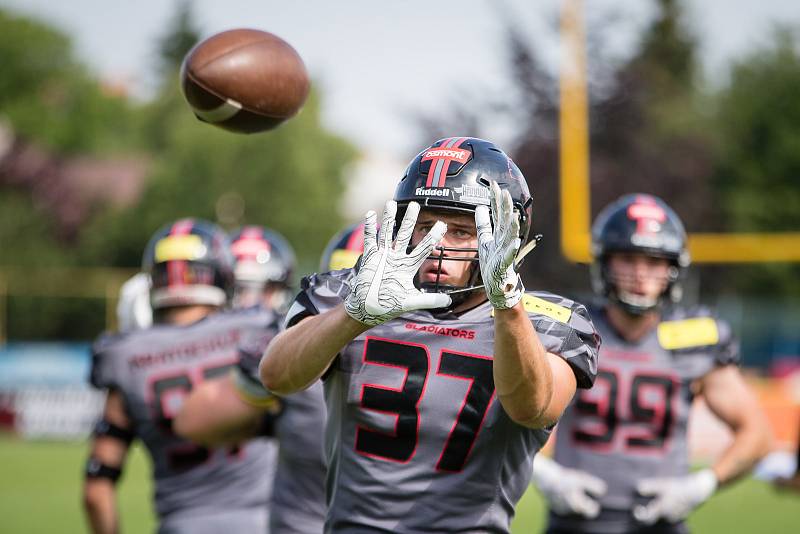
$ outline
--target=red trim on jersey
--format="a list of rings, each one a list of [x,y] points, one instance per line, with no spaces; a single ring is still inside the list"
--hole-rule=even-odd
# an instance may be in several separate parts
[[[181,441],[162,448],[169,469],[175,471],[176,467],[172,465],[172,458],[176,455],[185,455],[203,447],[177,435],[170,428],[163,425],[159,420],[156,408],[156,403],[158,399],[160,411],[167,417],[167,412],[163,404],[164,398],[156,399],[154,384],[165,379],[185,377],[189,379],[189,389],[181,388],[182,393],[178,393],[185,399],[190,393],[192,389],[204,381],[205,372],[212,369],[235,365],[238,361],[238,354],[235,358],[225,357],[209,362],[204,362],[204,365],[191,367],[180,370],[171,370],[153,373],[147,375],[144,399],[151,418],[163,435]],[[245,458],[245,451],[235,445],[240,450],[206,448],[209,454],[206,459],[192,466],[192,468],[208,464],[218,456],[217,452],[223,452],[223,458],[239,460]],[[170,422],[173,417],[169,417]]]
[[[625,387],[625,382],[620,380],[620,370],[604,367],[598,370],[594,386],[590,389],[582,389],[578,391],[579,399],[589,403],[597,404],[598,415],[585,415],[575,410],[573,427],[569,434],[574,447],[580,447],[602,452],[611,452],[619,435],[618,428],[621,421],[620,412],[620,399],[628,397],[620,393]],[[616,416],[617,421],[615,430],[609,442],[603,443],[592,443],[580,440],[575,437],[577,432],[597,436],[603,436],[608,430],[608,426],[605,420],[612,401],[615,402]],[[615,399],[611,399],[612,382],[607,382],[607,390],[601,392],[598,387],[598,380],[603,382],[604,378],[600,375],[600,371],[616,376],[618,390]],[[602,419],[586,424],[585,419]]]
[[[625,434],[622,444],[623,451],[630,454],[645,455],[652,454],[661,456],[668,450],[680,415],[677,403],[681,386],[681,379],[675,374],[669,371],[648,372],[635,373],[630,381],[632,386],[635,377],[643,377],[662,378],[670,380],[673,385],[672,399],[667,399],[665,390],[655,384],[643,384],[638,387],[636,401],[638,406],[654,410],[656,415],[649,421],[639,423],[649,425],[650,429],[637,433],[637,429],[633,428]],[[630,445],[630,439],[653,439],[655,433],[653,429],[662,425],[666,414],[666,407],[667,403],[671,404],[672,420],[663,444],[659,447],[643,445]],[[649,405],[642,403],[641,398],[643,391],[648,389],[655,390],[664,394],[663,402],[657,401],[655,405]],[[629,413],[631,422],[633,422],[633,415]]]
[[[469,381],[469,386],[466,391],[460,407],[438,459],[436,463],[436,472],[451,473],[455,471],[439,469],[442,457],[447,450],[452,436],[456,429],[459,418],[466,404],[470,392],[476,379],[463,376],[446,373],[441,371],[442,355],[444,352],[493,361],[494,357],[463,352],[447,349],[442,349],[440,353],[439,362],[439,369],[437,369],[437,374]],[[496,397],[496,389],[494,389],[482,417],[464,461],[465,466],[477,441],[486,419],[486,416]]]
[[[413,459],[418,449],[420,420],[419,405],[425,394],[428,382],[429,371],[426,373],[421,392],[415,406],[417,416],[414,448],[407,460],[403,461],[358,450],[355,445],[359,442],[358,435],[362,430],[397,438],[397,428],[400,412],[387,412],[363,406],[364,390],[368,387],[402,393],[409,377],[410,368],[401,366],[365,360],[369,341],[374,340],[404,345],[420,347],[424,349],[428,362],[428,369],[430,369],[430,356],[429,349],[426,345],[394,339],[371,336],[366,336],[364,343],[364,348],[362,354],[362,365],[375,365],[400,369],[404,371],[403,385],[398,389],[378,384],[362,383],[359,405],[360,409],[374,412],[395,415],[394,429],[392,434],[358,424],[356,430],[356,434],[352,449],[360,455],[401,464],[406,464]]]
[[[604,366],[600,371],[614,375],[617,381],[616,412],[616,421],[615,430],[610,441],[606,443],[592,443],[576,439],[575,433],[579,431],[588,434],[602,435],[607,428],[605,421],[586,422],[590,419],[604,419],[608,412],[610,392],[599,390],[597,382],[592,390],[582,390],[578,393],[583,400],[598,405],[598,415],[582,415],[576,410],[574,416],[574,423],[569,433],[572,444],[577,447],[585,448],[602,453],[616,452],[622,454],[651,455],[662,456],[668,449],[674,436],[676,427],[681,416],[678,403],[682,383],[678,375],[668,370],[656,370],[650,371],[615,369]],[[672,398],[653,404],[647,404],[641,400],[644,390],[656,390],[666,396],[666,391],[656,384],[650,383],[640,384],[636,392],[636,403],[638,407],[655,411],[654,417],[648,420],[635,420],[631,406],[634,380],[638,377],[645,377],[667,379],[673,384]],[[630,445],[630,439],[655,439],[665,417],[667,400],[671,404],[672,418],[668,432],[661,446],[645,445]],[[598,374],[598,379],[602,380],[602,376]]]
[[[645,352],[639,352],[611,349],[603,347],[603,359],[606,360],[612,359],[613,360],[631,361],[640,362],[649,362],[653,360],[652,354]]]

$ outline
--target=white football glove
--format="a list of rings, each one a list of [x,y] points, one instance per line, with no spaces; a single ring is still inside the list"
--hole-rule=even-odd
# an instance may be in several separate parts
[[[560,515],[577,514],[589,519],[596,518],[600,511],[600,505],[598,501],[607,491],[607,484],[601,479],[582,471],[563,467],[554,461],[542,455],[538,455],[534,458],[533,467],[533,479],[536,485],[546,498],[552,511]]]
[[[149,294],[151,285],[149,276],[144,273],[138,273],[126,281],[121,287],[116,310],[119,332],[127,332],[149,328],[152,324],[152,311]]]
[[[637,485],[637,491],[640,495],[653,498],[648,504],[635,506],[633,512],[634,517],[639,521],[645,524],[653,524],[662,518],[673,523],[683,520],[689,515],[691,511],[709,498],[715,491],[718,485],[717,477],[711,469],[705,469],[683,477],[642,479]]]
[[[409,311],[445,307],[451,304],[451,296],[440,293],[423,293],[414,286],[414,279],[419,268],[446,232],[446,225],[439,220],[409,255],[407,250],[420,208],[414,201],[409,203],[393,246],[392,235],[397,207],[396,201],[387,201],[382,223],[376,239],[376,214],[372,210],[365,215],[364,251],[359,270],[351,286],[351,291],[345,300],[345,309],[349,316],[358,321],[371,326],[378,325]]]
[[[489,300],[495,309],[507,309],[516,305],[520,300],[525,289],[514,267],[514,261],[521,243],[519,236],[519,221],[514,212],[511,196],[507,190],[502,190],[493,180],[490,187],[491,219],[489,207],[481,205],[476,208],[475,216],[479,245],[479,260],[483,284]]]

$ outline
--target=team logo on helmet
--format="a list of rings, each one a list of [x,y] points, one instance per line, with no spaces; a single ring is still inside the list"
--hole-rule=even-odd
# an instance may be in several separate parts
[[[457,174],[471,158],[472,154],[471,150],[459,148],[469,138],[463,137],[443,139],[421,153],[419,172],[427,176],[425,188],[437,187],[441,188],[445,186],[448,175]]]

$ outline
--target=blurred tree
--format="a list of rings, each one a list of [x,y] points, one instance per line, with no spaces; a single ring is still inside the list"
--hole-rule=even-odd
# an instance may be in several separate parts
[[[797,94],[800,83],[800,49],[796,34],[786,28],[775,29],[773,43],[752,52],[737,62],[732,68],[730,82],[720,95],[715,131],[719,137],[715,181],[733,230],[751,232],[800,231],[800,99]],[[768,264],[741,270],[735,284],[744,291],[794,298],[800,296],[800,265]]]
[[[158,41],[158,49],[161,62],[160,69],[162,76],[166,77],[174,73],[181,65],[186,53],[200,40],[200,31],[195,21],[190,0],[180,0],[177,4],[175,12],[164,34]]]
[[[589,28],[590,160],[592,217],[609,202],[626,193],[641,192],[656,194],[675,207],[692,230],[703,229],[713,217],[709,180],[712,170],[711,143],[706,125],[710,119],[703,106],[706,97],[700,92],[695,61],[696,42],[685,27],[680,3],[675,0],[656,0],[656,15],[643,32],[633,56],[621,61],[609,57],[604,41],[606,28]],[[541,250],[536,252],[528,263],[529,279],[544,286],[573,292],[588,291],[586,268],[567,263],[560,254],[559,234],[560,212],[558,180],[559,170],[558,120],[559,106],[557,79],[547,71],[523,32],[513,26],[508,35],[512,76],[523,95],[521,109],[526,111],[518,141],[510,152],[528,179],[534,193],[534,228],[545,235]]]
[[[3,75],[0,80],[0,110],[18,136],[33,139],[47,147],[63,153],[108,153],[130,148],[136,145],[136,134],[133,122],[134,108],[125,97],[98,83],[74,57],[70,40],[62,33],[38,22],[0,10],[0,55],[3,59]]]
[[[244,223],[264,224],[284,234],[297,250],[301,266],[314,266],[331,233],[342,227],[338,207],[343,191],[346,170],[357,153],[349,143],[325,130],[320,122],[319,95],[314,92],[300,114],[273,132],[248,136],[231,134],[194,119],[178,88],[177,65],[197,38],[188,3],[182,3],[160,43],[162,84],[152,101],[135,105],[123,94],[110,94],[72,55],[68,38],[45,25],[0,11],[0,57],[5,58],[0,90],[0,105],[13,133],[4,139],[0,133],[0,267],[97,266],[138,267],[146,241],[159,226],[184,216],[198,216],[219,222],[229,229]],[[21,297],[9,299],[9,332],[12,338],[90,339],[104,322],[103,302]],[[62,233],[61,210],[72,218],[77,212],[79,223],[68,236]],[[149,169],[146,180],[135,188],[124,185],[136,169]],[[128,178],[103,180],[103,173]],[[122,194],[129,202],[111,201]]]

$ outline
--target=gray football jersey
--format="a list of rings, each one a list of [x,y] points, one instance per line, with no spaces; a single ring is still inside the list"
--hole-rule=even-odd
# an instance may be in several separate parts
[[[306,534],[322,532],[325,518],[325,477],[326,471],[323,449],[323,433],[326,417],[322,384],[318,382],[309,389],[281,398],[282,409],[274,425],[274,433],[278,440],[279,450],[270,508],[270,532],[277,534]],[[270,397],[269,392],[262,386],[258,372],[258,366],[262,355],[274,333],[265,331],[251,339],[240,348],[240,360],[237,369],[237,386],[245,398],[262,399]]]
[[[508,532],[515,506],[530,481],[532,458],[548,438],[549,429],[528,429],[513,422],[496,399],[493,377],[494,318],[488,302],[457,316],[451,313],[412,312],[369,330],[344,347],[324,377],[328,419],[326,434],[328,516],[325,529],[329,532]],[[524,297],[533,324],[547,350],[562,356],[574,370],[579,387],[590,387],[594,379],[599,338],[583,306],[549,293],[535,293]],[[287,325],[337,306],[348,292],[351,269],[307,278],[287,317]]]
[[[117,389],[123,396],[136,436],[142,440],[152,457],[156,509],[162,521],[173,523],[176,516],[192,516],[192,510],[205,517],[217,510],[226,513],[233,510],[241,510],[243,514],[265,514],[269,500],[275,460],[275,446],[262,439],[249,441],[237,447],[222,449],[204,448],[176,436],[171,429],[172,419],[194,384],[229,372],[238,359],[238,344],[248,330],[265,328],[274,318],[271,314],[249,311],[216,313],[188,326],[156,325],[149,329],[99,341],[94,348],[91,382],[96,387]]]
[[[641,478],[679,476],[689,472],[687,424],[693,398],[691,383],[717,366],[738,363],[738,347],[726,323],[709,315],[705,310],[685,311],[678,309],[668,312],[655,330],[639,342],[627,343],[609,324],[604,309],[591,307],[591,316],[603,340],[596,383],[591,390],[579,392],[556,427],[555,460],[561,465],[591,473],[608,482],[608,493],[600,500],[603,511],[599,518],[589,521],[551,514],[551,526],[573,532],[627,532],[636,527],[630,512],[634,505],[643,502],[634,489]]]

